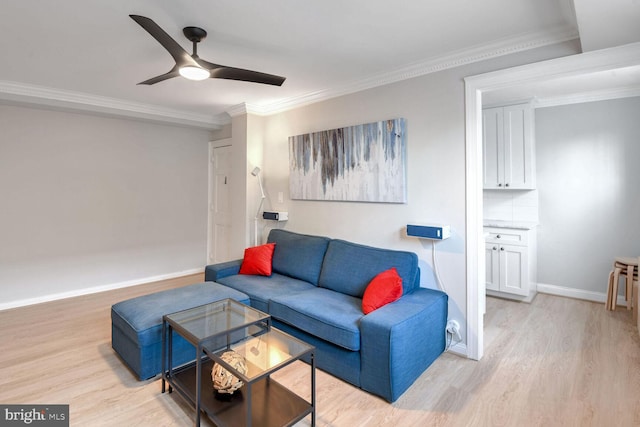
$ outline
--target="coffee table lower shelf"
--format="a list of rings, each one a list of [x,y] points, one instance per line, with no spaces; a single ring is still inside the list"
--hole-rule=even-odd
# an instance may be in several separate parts
[[[251,384],[252,397],[251,420],[251,425],[270,427],[291,426],[313,412],[312,405],[274,380],[267,376]],[[222,426],[235,426],[242,427],[250,424],[246,422],[247,408],[246,396],[248,389],[246,384],[232,395],[228,401],[216,399],[212,384],[211,373],[213,361],[209,360],[202,363],[201,376],[201,382],[203,386],[201,397],[201,407],[214,422]],[[174,369],[172,377],[168,378],[168,383],[195,406],[196,396],[196,371],[195,362],[179,368]]]

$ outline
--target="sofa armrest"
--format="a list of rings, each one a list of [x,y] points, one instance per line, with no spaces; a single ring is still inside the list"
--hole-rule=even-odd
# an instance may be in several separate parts
[[[241,259],[206,266],[205,271],[205,281],[212,281],[214,282],[221,278],[230,276],[235,275],[239,273],[242,261]]]
[[[391,402],[395,401],[431,364],[445,349],[447,316],[448,312],[448,296],[443,292],[431,289],[419,288],[394,302],[378,309],[363,317],[360,324],[361,344],[361,387],[365,390],[381,396]]]

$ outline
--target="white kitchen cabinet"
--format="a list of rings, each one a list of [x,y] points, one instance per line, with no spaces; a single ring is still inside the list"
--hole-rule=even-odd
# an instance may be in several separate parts
[[[484,189],[510,190],[535,189],[534,117],[533,110],[529,103],[483,109],[483,185]]]
[[[488,295],[508,297],[525,301],[532,299],[536,291],[536,243],[535,230],[485,227],[485,255],[486,289]]]

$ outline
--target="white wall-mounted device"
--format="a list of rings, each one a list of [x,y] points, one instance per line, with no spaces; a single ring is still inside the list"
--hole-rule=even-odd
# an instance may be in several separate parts
[[[264,213],[263,211],[263,219],[269,220],[282,221],[287,221],[288,219],[288,212],[284,212],[280,211],[274,212],[265,211]]]
[[[417,237],[435,240],[442,240],[446,239],[450,237],[450,225],[430,225],[408,224],[406,230],[408,236],[412,236]]]

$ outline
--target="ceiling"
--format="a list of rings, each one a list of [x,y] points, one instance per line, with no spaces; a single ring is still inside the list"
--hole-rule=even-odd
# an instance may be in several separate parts
[[[83,0],[46,1],[36,0],[2,0],[0,19],[0,102],[22,102],[162,118],[214,128],[229,121],[229,115],[243,108],[260,113],[269,113],[490,57],[582,37],[584,33],[603,31],[601,22],[593,19],[587,11],[597,9],[598,0],[574,0],[554,0],[408,1],[401,6],[389,0],[331,0],[308,2],[297,0],[254,0],[232,1],[198,0],[137,0],[125,1]],[[174,64],[173,59],[152,37],[130,18],[129,13],[150,17],[190,53],[192,44],[181,34],[184,26],[200,26],[208,32],[208,36],[198,47],[198,55],[207,61],[288,77],[281,87],[213,78],[198,82],[175,78],[150,86],[137,83],[168,71]],[[640,11],[640,0],[607,0],[626,4],[633,14]],[[633,21],[626,37],[640,40]],[[607,43],[621,43],[607,32]]]

